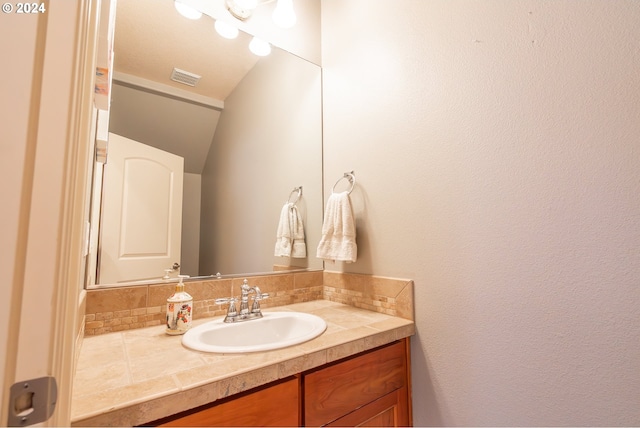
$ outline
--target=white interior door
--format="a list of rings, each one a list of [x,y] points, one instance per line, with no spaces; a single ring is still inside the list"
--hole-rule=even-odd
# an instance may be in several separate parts
[[[92,115],[99,1],[70,0],[58,2],[42,2],[44,9],[36,15],[3,14],[0,32],[4,36],[0,42],[1,58],[10,58],[12,66],[0,82],[0,113],[3,117],[0,168],[3,184],[0,236],[2,244],[0,268],[4,275],[0,295],[5,306],[0,317],[0,385],[0,426],[70,426],[71,394],[74,366],[81,335],[85,295],[82,285],[87,166],[90,158],[91,120]],[[44,379],[48,386],[42,390],[37,385]]]
[[[107,162],[105,168],[100,246],[99,283],[113,283],[162,277],[165,270],[180,262],[183,177],[184,159],[180,157],[115,134],[109,133]]]

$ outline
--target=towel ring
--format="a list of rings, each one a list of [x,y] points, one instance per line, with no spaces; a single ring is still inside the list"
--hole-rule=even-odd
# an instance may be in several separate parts
[[[344,173],[343,177],[342,177],[336,181],[332,188],[332,193],[335,193],[335,188],[336,186],[341,180],[346,179],[351,183],[351,186],[349,190],[348,189],[348,193],[349,195],[352,191],[356,183],[356,179],[353,171],[348,172]]]
[[[297,203],[300,198],[302,194],[302,186],[300,186],[294,188],[289,195],[288,200],[287,198],[287,203],[291,203],[293,204]],[[293,202],[290,201],[291,197],[296,191],[297,193],[296,197]]]

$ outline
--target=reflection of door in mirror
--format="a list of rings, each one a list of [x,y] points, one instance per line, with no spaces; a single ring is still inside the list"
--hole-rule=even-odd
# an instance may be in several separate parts
[[[139,280],[159,278],[176,263],[180,263],[181,245],[183,174],[184,162],[182,157],[163,151],[115,134],[109,134],[108,156],[104,171],[104,203],[100,242],[99,279],[101,283],[115,283],[122,279]]]

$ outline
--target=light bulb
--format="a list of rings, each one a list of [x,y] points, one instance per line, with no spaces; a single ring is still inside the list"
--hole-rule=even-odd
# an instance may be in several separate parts
[[[292,0],[278,0],[277,4],[272,15],[273,22],[277,25],[282,28],[290,28],[294,26],[297,20],[297,18],[293,9],[293,5]]]
[[[218,34],[223,37],[229,39],[234,39],[238,36],[239,32],[238,28],[226,22],[217,19],[214,26]]]
[[[249,50],[256,55],[261,56],[265,56],[269,55],[271,51],[271,47],[269,43],[257,37],[253,37],[249,45]]]
[[[196,20],[202,16],[202,12],[201,12],[190,6],[185,4],[178,0],[174,0],[174,5],[177,11],[183,16],[189,19]]]

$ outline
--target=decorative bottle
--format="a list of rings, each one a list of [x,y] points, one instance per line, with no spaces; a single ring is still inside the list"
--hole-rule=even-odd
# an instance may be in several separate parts
[[[190,277],[187,275],[178,275],[179,280],[173,295],[167,299],[166,320],[166,333],[170,335],[176,335],[183,334],[191,327],[193,310],[193,299],[184,289],[183,279]]]

